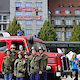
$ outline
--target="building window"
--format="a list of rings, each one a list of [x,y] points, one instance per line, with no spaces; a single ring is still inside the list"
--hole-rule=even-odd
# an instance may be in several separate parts
[[[73,5],[69,5],[70,9],[71,8],[75,7]]]
[[[8,25],[3,25],[3,30],[6,30],[7,26]]]
[[[17,19],[17,24],[22,24],[22,21],[18,20]]]
[[[32,2],[26,2],[26,7],[32,7]]]
[[[80,20],[78,18],[76,21],[77,26],[79,24]]]
[[[26,12],[26,16],[31,16],[32,14],[32,12]]]
[[[59,39],[61,38],[61,32],[57,31],[59,32],[56,32],[58,40]]]
[[[42,12],[40,11],[39,13],[37,10],[36,15],[41,16],[42,16]]]
[[[31,35],[32,33],[32,29],[27,29],[26,32],[27,35]]]
[[[40,31],[40,29],[37,29],[36,32],[37,35]]]
[[[36,15],[38,15],[38,11],[36,11]]]
[[[0,31],[1,29],[1,24],[0,26]]]
[[[75,10],[75,14],[80,14],[80,10]]]
[[[56,21],[55,19],[55,25],[61,25],[61,20],[57,19]]]
[[[70,10],[65,10],[65,14],[70,14]]]
[[[70,38],[71,37],[71,33],[72,32],[68,31],[66,33],[66,38]]]
[[[36,22],[37,25],[42,25],[42,20],[39,20],[37,21]]]
[[[55,14],[60,14],[60,10],[55,10]]]
[[[42,2],[36,2],[36,7],[42,7]]]
[[[7,16],[3,16],[3,20],[7,20]]]
[[[71,20],[69,19],[67,20],[65,20],[66,25],[72,25]]]
[[[26,25],[32,25],[32,20],[27,20],[26,23]]]
[[[65,6],[62,4],[60,4],[59,7],[61,7],[61,8]]]
[[[2,16],[0,14],[0,20],[2,20]]]
[[[16,2],[16,7],[21,7],[21,2]]]
[[[80,5],[78,6],[79,8],[80,6]]]
[[[20,16],[21,14],[22,13],[17,11],[16,14],[16,16]]]

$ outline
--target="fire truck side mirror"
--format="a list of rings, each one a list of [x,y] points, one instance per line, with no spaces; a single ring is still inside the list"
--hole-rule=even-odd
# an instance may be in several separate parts
[[[29,43],[32,44],[34,43],[33,38],[33,36],[31,36],[28,40]]]

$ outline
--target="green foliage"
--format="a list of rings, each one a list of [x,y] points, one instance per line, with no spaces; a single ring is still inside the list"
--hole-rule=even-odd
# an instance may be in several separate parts
[[[80,41],[80,22],[79,25],[74,26],[74,27],[71,33],[71,37],[70,37],[69,41]],[[78,55],[80,52],[80,48],[69,48],[64,51],[67,53],[70,51],[76,52]]]
[[[41,27],[39,34],[38,32],[37,38],[42,39],[44,41],[55,41],[56,39],[57,34],[56,33],[54,29],[50,23],[48,22],[50,21],[45,21],[42,28]]]
[[[69,40],[70,41],[80,41],[80,22],[78,26],[74,26],[73,30],[72,31],[71,36]]]
[[[20,24],[17,24],[17,22],[16,17],[14,17],[12,22],[10,22],[7,30],[5,31],[9,33],[10,33],[11,36],[17,36],[17,31],[20,30],[21,30],[21,34],[24,35],[24,31],[21,29]]]

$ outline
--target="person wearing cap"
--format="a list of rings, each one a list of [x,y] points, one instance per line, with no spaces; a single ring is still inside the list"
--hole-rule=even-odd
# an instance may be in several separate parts
[[[30,76],[30,80],[39,80],[39,75],[40,67],[40,63],[41,57],[40,56],[36,54],[36,50],[35,47],[32,47],[31,49],[32,55],[31,55],[27,58],[29,58],[29,68],[30,66],[29,70]]]
[[[23,57],[23,53],[22,52],[18,52],[18,60],[17,58],[14,64],[14,75],[16,76],[16,80],[24,80],[25,78],[25,72],[26,68],[24,67],[26,62],[24,61],[26,60],[22,59]]]
[[[29,70],[29,60],[28,59],[29,53],[26,51],[24,54],[24,59],[26,63],[25,65],[26,71],[25,76],[25,80],[29,80],[29,74],[28,76]]]
[[[38,55],[42,57],[40,64],[41,62],[41,71],[39,72],[40,76],[40,80],[47,80],[47,74],[46,69],[48,61],[48,57],[45,53],[44,55],[44,51],[42,47],[39,47],[39,54]]]
[[[18,55],[15,51],[16,46],[13,44],[12,44],[10,48],[11,48],[12,56],[14,62],[18,57]]]
[[[12,65],[11,52],[9,48],[7,48],[5,52],[6,56],[3,58],[2,69],[2,74],[4,74],[4,80],[12,80],[12,76],[13,76],[12,72],[13,68]]]
[[[18,55],[15,51],[16,46],[13,44],[12,44],[10,48],[11,48],[11,55],[13,63],[13,71],[14,69],[14,63],[17,58],[18,58]],[[13,79],[15,80],[16,78],[13,74]]]

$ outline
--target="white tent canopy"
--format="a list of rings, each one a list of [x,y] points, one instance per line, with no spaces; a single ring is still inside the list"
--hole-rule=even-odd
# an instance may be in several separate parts
[[[70,61],[72,57],[72,55],[75,53],[71,51],[67,54],[66,55],[69,59]]]
[[[80,54],[78,54],[77,57],[80,61]]]
[[[61,49],[59,48],[57,48],[58,53],[62,54],[63,53]]]

